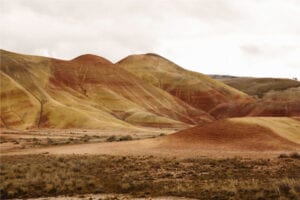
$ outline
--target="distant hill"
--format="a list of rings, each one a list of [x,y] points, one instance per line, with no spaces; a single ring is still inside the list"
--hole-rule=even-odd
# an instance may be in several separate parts
[[[296,87],[300,87],[300,81],[298,81],[290,79],[270,78],[253,78],[237,77],[235,78],[231,78],[221,79],[221,81],[232,87],[233,87],[246,93],[253,96],[257,96],[261,98],[266,94],[269,92],[274,91],[281,91]]]
[[[228,85],[244,92],[251,96],[255,97],[257,99],[255,102],[243,104],[236,106],[230,106],[222,105],[216,108],[210,113],[220,118],[226,117],[245,116],[300,116],[300,82],[295,80],[290,79],[270,78],[260,78],[238,77],[231,78],[217,79],[224,83],[229,84]]]
[[[240,77],[228,75],[222,75],[212,74],[208,74],[206,75],[214,79],[229,79],[238,78]]]

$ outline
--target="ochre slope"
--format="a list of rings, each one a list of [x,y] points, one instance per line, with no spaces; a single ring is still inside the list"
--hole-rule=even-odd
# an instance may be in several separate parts
[[[204,110],[208,112],[213,109],[218,105],[225,103],[229,103],[234,104],[238,102],[246,102],[251,101],[251,98],[246,94],[228,86],[203,74],[190,71],[184,69],[172,62],[160,56],[153,54],[144,54],[140,55],[135,55],[129,56],[118,62],[118,65],[144,80],[164,90],[186,102],[196,108]]]
[[[117,120],[113,117],[104,112],[97,110],[98,119],[93,117],[92,113],[85,112],[84,110],[78,109],[71,104],[59,102],[55,100],[56,95],[58,95],[60,91],[48,86],[48,80],[51,75],[48,67],[50,64],[47,58],[37,57],[23,56],[15,54],[9,54],[10,58],[1,53],[1,76],[6,77],[7,78],[1,78],[1,119],[6,128],[20,128],[18,129],[31,128],[49,127],[60,128],[104,128],[110,126],[112,129],[116,127],[122,127],[122,122]],[[55,95],[52,96],[47,93],[46,88],[50,91],[53,90]],[[15,120],[11,121],[9,116],[15,116]],[[16,88],[19,90],[17,94]],[[30,115],[30,119],[26,117]],[[14,121],[18,119],[18,123]]]
[[[20,85],[15,81],[5,74],[0,71],[0,80],[1,94],[0,98],[1,106],[1,126],[8,128],[10,126],[21,126],[21,128],[32,127],[37,123],[38,117],[40,113],[40,103],[35,98]]]
[[[66,61],[50,58],[17,54],[1,50],[1,72],[28,93],[24,96],[30,96],[30,101],[34,101],[39,110],[39,115],[31,118],[36,118],[35,123],[31,122],[26,128],[33,126],[38,127],[67,128],[73,127],[82,128],[123,128],[136,129],[133,125],[156,126],[186,126],[186,122],[192,124],[198,121],[208,121],[212,118],[203,111],[194,108],[177,99],[166,92],[149,84],[144,82],[127,71],[116,66],[109,61],[98,56],[90,55],[84,55],[70,61]],[[10,124],[1,111],[1,124],[14,127],[14,123]],[[8,93],[5,98],[15,101],[18,104],[22,99],[16,98]],[[1,85],[1,95],[5,92],[6,82]],[[15,127],[22,128],[26,122]]]
[[[298,144],[300,144],[300,125],[299,120],[300,118],[296,118],[278,117],[246,117],[242,118],[235,118],[229,119],[234,122],[260,125],[260,126],[269,128],[270,129],[275,133],[280,136]]]

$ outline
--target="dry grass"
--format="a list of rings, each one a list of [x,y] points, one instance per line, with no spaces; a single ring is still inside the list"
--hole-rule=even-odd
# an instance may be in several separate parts
[[[300,154],[297,152],[293,152],[288,155],[289,154],[281,154],[277,157],[280,158],[287,158],[300,159]]]
[[[1,156],[1,163],[0,184],[1,198],[23,198],[49,196],[100,193],[118,193],[129,194],[136,197],[174,196],[178,196],[202,199],[300,199],[300,159],[284,158],[271,160],[267,159],[248,160],[235,158],[231,159],[211,159],[207,158],[189,159],[161,158],[147,157],[96,156],[78,155],[62,156],[42,155],[28,156]]]

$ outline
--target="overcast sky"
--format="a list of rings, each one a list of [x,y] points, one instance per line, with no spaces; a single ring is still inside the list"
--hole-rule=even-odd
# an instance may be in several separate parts
[[[97,54],[115,62],[131,54],[138,54],[152,52],[159,54],[171,60],[185,68],[209,74],[224,74],[265,77],[300,77],[300,0],[294,0],[0,0],[0,48],[21,53],[49,56],[66,59],[71,59],[79,55],[89,53]]]

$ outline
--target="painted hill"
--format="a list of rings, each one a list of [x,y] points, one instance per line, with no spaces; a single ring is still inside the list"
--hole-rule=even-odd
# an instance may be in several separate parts
[[[248,102],[253,100],[248,95],[220,82],[200,73],[190,71],[186,70],[172,62],[156,54],[143,54],[141,55],[132,55],[125,58],[117,63],[118,65],[151,84],[160,88],[179,98],[193,107],[209,112],[219,105],[224,104],[234,104],[242,102]]]
[[[265,100],[282,101],[295,101],[300,100],[300,86],[298,87],[292,87],[282,90],[272,90],[264,94],[263,99]]]
[[[300,82],[295,80],[290,79],[270,78],[248,78],[240,77],[238,78],[231,78],[219,79],[223,82],[228,85],[246,93],[252,96],[256,96],[260,98],[261,98],[266,94],[269,92],[274,91],[282,91],[295,87],[300,87]]]
[[[246,93],[255,97],[257,101],[253,102],[243,103],[239,105],[221,105],[216,107],[211,113],[218,118],[230,117],[243,116],[300,116],[300,82],[293,80],[289,79],[267,78],[228,78],[226,79],[222,79],[223,82],[243,91]]]
[[[136,129],[135,125],[142,126],[152,126],[165,127],[184,126],[202,121],[208,121],[212,119],[209,115],[202,111],[194,108],[164,91],[152,85],[145,82],[123,69],[113,64],[109,61],[101,57],[93,55],[83,55],[69,61],[55,59],[43,57],[17,54],[2,50],[1,52],[1,126],[24,129],[29,128],[95,128]]]

